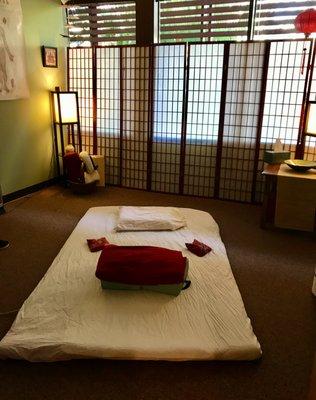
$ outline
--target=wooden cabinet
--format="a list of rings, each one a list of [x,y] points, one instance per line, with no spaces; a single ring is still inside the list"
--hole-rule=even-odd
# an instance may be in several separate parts
[[[279,165],[266,165],[263,172],[265,177],[264,196],[262,219],[262,227],[266,228],[273,227],[296,230],[311,232],[316,232],[316,170],[310,170],[306,172],[297,172],[293,170],[285,164]]]

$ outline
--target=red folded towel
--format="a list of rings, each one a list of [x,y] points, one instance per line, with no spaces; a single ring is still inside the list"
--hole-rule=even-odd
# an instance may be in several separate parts
[[[97,266],[96,275],[101,280],[126,284],[143,285],[176,284],[183,282],[186,269],[186,258],[182,256],[182,252],[173,250],[151,246],[106,246],[101,253]]]
[[[212,251],[212,248],[205,244],[195,239],[192,243],[185,243],[186,246],[189,251],[196,255],[200,257],[202,257],[208,253]]]
[[[105,246],[110,245],[106,238],[104,237],[97,239],[87,239],[87,243],[91,252],[95,252],[103,250]]]

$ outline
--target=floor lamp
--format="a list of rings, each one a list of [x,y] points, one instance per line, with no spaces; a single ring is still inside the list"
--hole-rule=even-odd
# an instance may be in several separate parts
[[[75,146],[75,126],[77,126],[78,143],[79,151],[82,151],[82,145],[79,114],[79,110],[78,93],[74,91],[61,91],[59,87],[55,87],[55,91],[50,92],[52,96],[53,112],[54,142],[55,146],[56,158],[58,175],[60,176],[61,174],[59,162],[59,158],[64,156],[65,152],[64,137],[64,132],[63,127],[68,126],[70,136],[73,145]]]

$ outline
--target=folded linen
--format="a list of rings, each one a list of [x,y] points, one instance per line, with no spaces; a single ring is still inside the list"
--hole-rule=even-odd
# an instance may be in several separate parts
[[[187,260],[180,251],[172,250],[164,248],[152,246],[106,246],[102,251],[97,266],[96,275],[100,280],[110,282],[135,285],[152,285],[175,284],[179,284],[184,282],[187,271]]]

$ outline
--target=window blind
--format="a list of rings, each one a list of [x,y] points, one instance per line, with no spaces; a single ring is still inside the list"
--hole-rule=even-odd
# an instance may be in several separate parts
[[[247,39],[248,22],[250,5],[250,1],[205,0],[167,0],[159,2],[160,32],[160,42],[177,41],[196,41],[209,40],[214,37],[216,40]]]
[[[275,35],[279,35],[278,39],[290,35],[293,37],[302,37],[302,34],[297,33],[294,26],[294,20],[299,13],[305,10],[316,6],[316,0],[297,0],[293,1],[283,0],[257,0],[255,18],[254,39],[267,39],[275,37]]]
[[[70,40],[74,45],[105,44],[109,45],[130,44],[134,44],[136,40],[136,8],[134,0],[117,3],[104,2],[92,3],[80,3],[80,5],[66,3],[67,19],[67,26]]]

